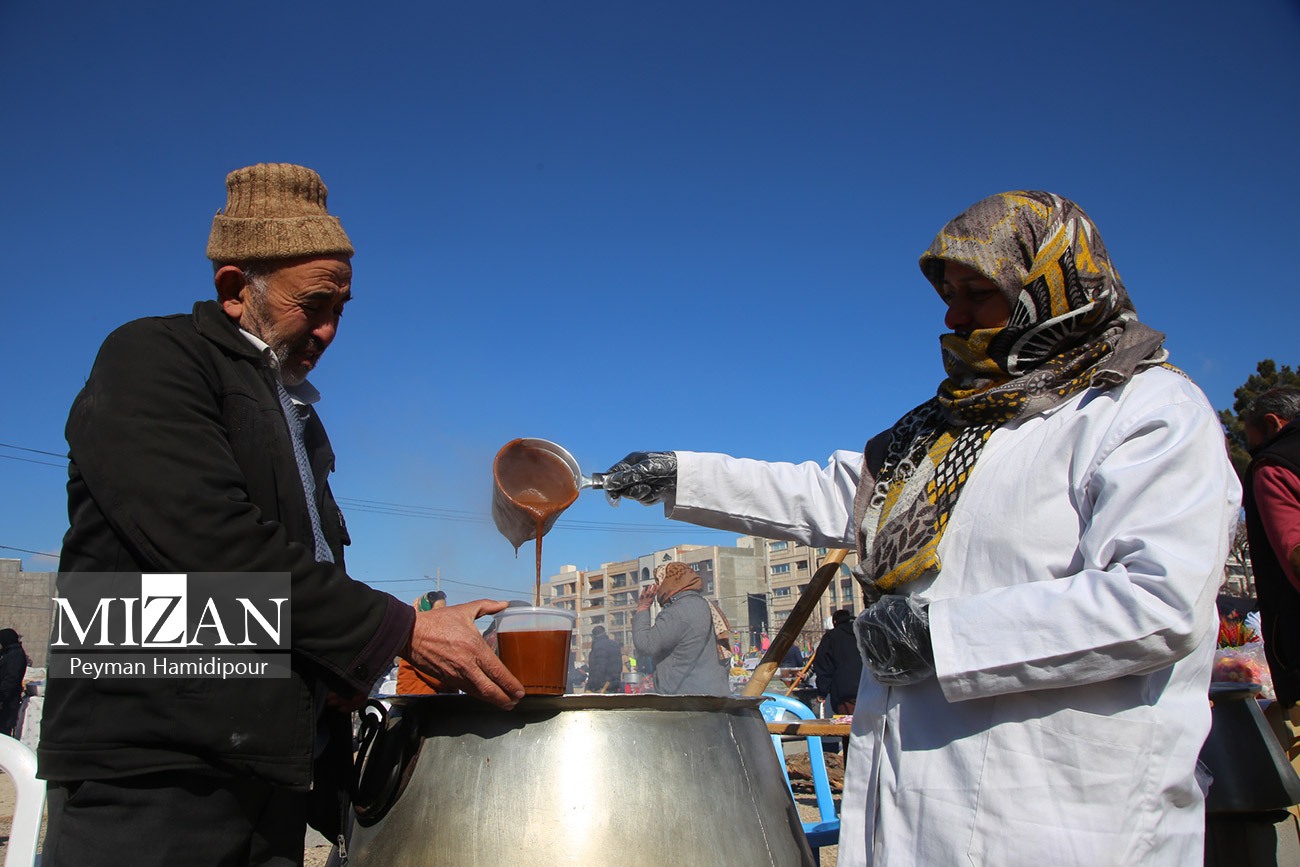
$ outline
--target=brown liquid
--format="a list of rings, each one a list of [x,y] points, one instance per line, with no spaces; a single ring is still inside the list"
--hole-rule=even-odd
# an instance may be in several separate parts
[[[569,466],[552,452],[524,444],[522,440],[515,440],[505,446],[498,454],[494,463],[494,474],[496,485],[510,503],[528,513],[535,520],[536,558],[536,576],[534,604],[541,606],[542,543],[547,521],[564,510],[576,500],[579,491]]]
[[[544,631],[527,631],[501,632],[497,634],[499,656],[503,663],[522,683],[527,694],[564,695],[569,667],[571,630],[549,630]]]

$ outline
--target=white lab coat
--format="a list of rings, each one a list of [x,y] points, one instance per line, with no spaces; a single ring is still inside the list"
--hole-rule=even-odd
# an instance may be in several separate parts
[[[864,671],[853,724],[838,863],[845,867],[884,865],[1011,867],[1202,864],[1204,807],[1193,769],[1211,722],[1207,694],[1217,629],[1215,598],[1240,503],[1240,487],[1228,461],[1220,422],[1197,386],[1169,370],[1145,370],[1119,389],[1085,392],[1048,412],[998,429],[989,440],[956,505],[939,548],[942,570],[899,588],[928,600],[937,677],[912,686],[887,688]],[[714,454],[680,452],[677,494],[665,507],[670,517],[719,528],[825,546],[853,546],[852,507],[862,454],[840,451],[826,465],[753,462]]]

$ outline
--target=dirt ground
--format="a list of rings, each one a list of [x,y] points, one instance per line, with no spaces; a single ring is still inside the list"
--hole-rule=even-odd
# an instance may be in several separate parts
[[[7,775],[0,773],[0,864],[3,864],[7,850],[7,845],[15,804],[15,792],[12,782]],[[309,835],[304,850],[304,867],[324,867],[332,848],[328,845],[315,845],[323,842],[319,835]],[[798,796],[796,800],[802,818],[807,822],[818,818],[813,797]],[[836,867],[837,847],[832,846],[821,849],[821,864],[825,867]]]

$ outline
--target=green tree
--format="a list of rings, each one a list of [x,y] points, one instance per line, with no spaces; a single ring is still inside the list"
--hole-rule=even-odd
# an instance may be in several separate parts
[[[1220,410],[1219,416],[1224,426],[1228,441],[1231,460],[1239,475],[1244,477],[1244,472],[1250,460],[1246,447],[1244,427],[1240,417],[1260,394],[1279,386],[1300,386],[1300,374],[1287,365],[1279,367],[1273,359],[1265,359],[1257,363],[1256,371],[1234,393],[1235,399],[1232,410]]]

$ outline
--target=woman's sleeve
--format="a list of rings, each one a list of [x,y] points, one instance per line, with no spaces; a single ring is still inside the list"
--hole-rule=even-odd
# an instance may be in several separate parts
[[[834,453],[824,467],[810,461],[800,464],[758,461],[713,453],[677,452],[678,480],[675,495],[665,505],[666,516],[697,525],[773,539],[784,539],[814,546],[842,547],[854,544],[855,534],[852,526],[853,504],[861,471],[862,453],[841,450]]]
[[[936,669],[942,689],[950,701],[1038,689],[1100,682],[1168,667],[1205,641],[1213,628],[1214,600],[1240,500],[1239,485],[1227,459],[1221,426],[1208,406],[1190,400],[1162,406],[1115,426],[1096,455],[1078,455],[1078,459],[1096,461],[1085,492],[1076,571],[1053,579],[1009,582],[1007,587],[931,602],[930,615]]]
[[[638,653],[648,654],[656,661],[669,654],[686,636],[688,626],[686,619],[670,608],[664,608],[660,612],[653,625],[650,624],[650,614],[648,610],[635,612],[633,619],[633,632],[634,644]]]

